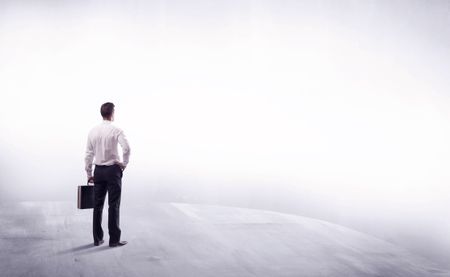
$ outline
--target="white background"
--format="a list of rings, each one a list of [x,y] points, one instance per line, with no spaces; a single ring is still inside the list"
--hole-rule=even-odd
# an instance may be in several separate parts
[[[220,204],[282,211],[329,220],[391,241],[446,265],[450,254],[450,113],[450,62],[450,5],[447,1],[137,1],[0,1],[0,197],[4,200],[74,200],[76,186],[85,183],[83,158],[87,132],[100,121],[99,106],[110,100],[116,104],[116,124],[125,130],[132,147],[131,161],[124,175],[123,205],[136,201],[171,201]]]

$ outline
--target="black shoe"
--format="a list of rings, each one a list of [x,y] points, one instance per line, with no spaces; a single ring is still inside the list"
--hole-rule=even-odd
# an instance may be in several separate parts
[[[127,244],[127,241],[120,241],[116,243],[110,243],[109,246],[112,247],[116,247],[123,246]]]
[[[95,244],[93,245],[98,246],[104,243],[104,240],[101,240],[93,243]]]

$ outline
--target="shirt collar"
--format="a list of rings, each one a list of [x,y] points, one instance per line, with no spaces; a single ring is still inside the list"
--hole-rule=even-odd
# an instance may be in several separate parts
[[[103,120],[103,123],[110,124],[112,122],[109,120]]]

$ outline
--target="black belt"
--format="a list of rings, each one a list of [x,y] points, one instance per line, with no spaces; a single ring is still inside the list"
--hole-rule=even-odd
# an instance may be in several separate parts
[[[97,167],[102,167],[100,168],[104,167],[108,167],[116,165],[114,164],[110,165],[94,165]]]

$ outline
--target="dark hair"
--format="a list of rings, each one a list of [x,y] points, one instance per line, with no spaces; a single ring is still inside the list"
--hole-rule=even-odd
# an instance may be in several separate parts
[[[105,119],[109,119],[112,115],[114,111],[114,104],[110,102],[105,102],[101,107],[100,112],[103,118]]]

